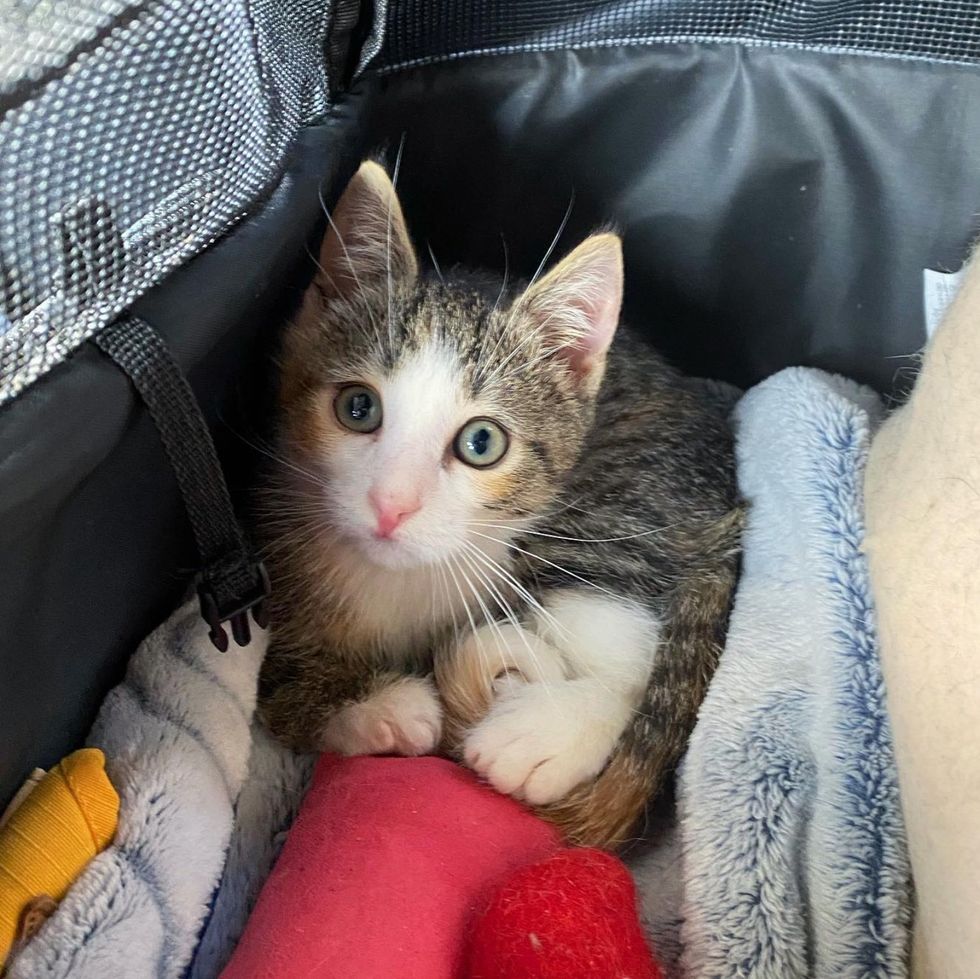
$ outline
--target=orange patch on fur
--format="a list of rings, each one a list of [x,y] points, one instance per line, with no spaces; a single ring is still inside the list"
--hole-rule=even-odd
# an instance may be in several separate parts
[[[517,481],[517,472],[513,469],[491,469],[481,473],[481,487],[491,502],[498,502],[506,499],[514,491]]]

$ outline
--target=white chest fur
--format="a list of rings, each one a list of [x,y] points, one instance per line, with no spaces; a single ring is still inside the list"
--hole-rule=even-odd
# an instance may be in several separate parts
[[[403,569],[388,568],[371,563],[355,550],[338,547],[330,578],[330,590],[351,630],[364,641],[366,651],[394,667],[423,655],[431,655],[431,638],[449,628],[463,634],[484,623],[487,617],[506,618],[508,609],[516,607],[515,590],[507,579],[513,572],[504,543],[481,541],[479,552],[466,551],[436,563]]]

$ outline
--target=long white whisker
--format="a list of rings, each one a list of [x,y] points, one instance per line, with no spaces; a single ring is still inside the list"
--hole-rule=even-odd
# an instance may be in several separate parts
[[[523,337],[511,351],[494,369],[485,379],[485,384],[497,378],[512,359],[520,353],[527,344],[535,342],[538,338],[538,333],[530,332]],[[550,348],[543,354],[536,356],[528,365],[520,365],[522,370],[561,349],[562,345]]]
[[[464,594],[458,577],[451,561],[451,556],[447,556],[446,568],[451,576],[465,613],[470,625],[471,632],[477,644],[478,650],[485,663],[489,664],[483,652],[481,637],[477,633],[477,628],[471,612],[469,608],[469,604]]]
[[[587,515],[591,515],[589,511],[575,505],[585,497],[579,496],[573,500],[560,506],[540,512],[536,511],[526,511],[522,513],[515,513],[514,517],[510,519],[515,523],[513,529],[521,530],[525,528],[525,521],[534,521],[549,520],[555,516],[570,510]],[[507,518],[501,518],[500,522],[504,522]]]
[[[338,289],[336,281],[307,247],[305,250],[316,267],[320,272],[328,281],[333,289],[339,294],[340,290]],[[374,329],[375,336],[380,341],[380,337],[378,333],[376,324],[369,304],[359,283],[355,280],[357,286],[361,293],[368,311],[369,321]],[[372,338],[365,327],[358,323],[357,327],[362,335],[370,342]],[[342,240],[337,232],[338,240]]]
[[[380,344],[381,339],[380,332],[366,291],[363,286],[357,273],[355,265],[351,257],[346,244],[335,223],[329,210],[326,206],[323,196],[322,184],[318,189],[318,199],[330,227],[337,238],[354,281],[364,303],[370,320]]]
[[[527,333],[515,347],[491,373],[485,380],[489,381],[499,377],[504,368],[527,344],[535,341],[543,335],[546,327],[555,314],[555,312],[546,318],[536,329]],[[561,343],[546,349],[531,360],[505,375],[504,379],[525,370],[544,359],[564,348],[567,344]],[[515,304],[505,325],[502,329],[498,341],[502,338],[520,307],[520,304]]]
[[[569,220],[575,201],[575,192],[573,188],[564,216],[552,241],[545,253],[537,269],[529,282],[528,288],[530,288],[537,280],[546,265],[558,242]]]
[[[450,591],[448,585],[448,577],[446,573],[446,563],[445,558],[441,558],[436,566],[440,574],[447,611],[451,619],[457,647],[459,643],[459,630],[454,607]]]
[[[574,639],[574,634],[539,602],[522,589],[532,605],[540,616],[554,629],[556,633],[566,640]],[[602,689],[614,696],[621,696],[620,692],[612,688],[600,677],[593,672],[589,677],[596,681]],[[464,542],[475,556],[480,557],[495,564],[498,575],[503,569],[474,545],[468,542]],[[528,650],[537,667],[540,675],[540,668],[537,657],[530,648]],[[631,712],[637,714],[642,713],[637,708],[631,708]]]
[[[503,369],[523,348],[526,344],[537,339],[545,334],[547,326],[558,312],[553,312],[532,331],[527,334],[510,353],[496,368],[489,377],[494,378],[498,377]],[[511,372],[505,375],[505,379],[515,375],[525,370],[557,352],[567,346],[567,342],[562,342],[544,350],[527,363],[521,365]],[[519,308],[519,304],[515,304],[507,323],[508,328]]]
[[[449,587],[448,563],[445,557],[439,560],[437,567],[440,573],[447,608],[452,622],[454,645],[450,656],[458,656],[461,643],[459,624]],[[465,606],[465,600],[457,582],[456,587],[460,600]],[[481,651],[481,659],[486,660]]]
[[[464,595],[458,578],[453,568],[454,561],[449,554],[446,566],[455,584],[466,615],[470,625],[472,633],[476,635],[477,629],[476,624],[471,612],[468,601]],[[479,636],[477,638],[478,646],[480,641]]]
[[[397,184],[400,171],[401,162],[407,135],[407,133],[403,131],[400,141],[398,150],[396,155],[396,159],[393,171],[392,180],[393,189],[397,189]]]
[[[619,601],[619,597],[612,592],[557,564],[542,556],[521,548],[512,542],[504,541],[492,536],[483,534],[475,530],[471,532],[475,535],[512,549],[520,553],[538,560],[559,571]]]
[[[573,188],[567,208],[557,231],[529,283],[525,292],[531,288],[538,279],[551,256],[569,220],[575,201],[575,193]],[[499,376],[504,366],[522,349],[527,341],[537,338],[542,332],[542,328],[526,336],[494,371],[486,378],[485,383]],[[499,338],[493,352],[495,353],[498,345],[520,307],[520,303],[515,303],[507,322],[502,325]],[[560,349],[560,345],[536,358],[532,363],[536,363]],[[523,365],[519,370],[526,370],[532,364]],[[495,303],[494,310],[498,307]],[[547,319],[542,327],[547,324]]]
[[[387,293],[388,325],[389,338],[394,345],[393,322],[393,293],[391,259],[392,213],[393,205],[396,195],[397,182],[405,140],[405,133],[403,133],[397,154],[392,180],[392,192],[388,199],[387,220],[386,235],[387,233],[386,258]]]
[[[486,653],[481,634],[477,629],[475,622],[469,609],[468,603],[464,603],[469,618],[474,638],[477,644],[477,648],[487,676],[495,675],[491,670],[490,658]],[[450,560],[456,567],[471,592],[480,604],[484,612],[485,622],[489,625],[492,620],[476,589],[455,557],[450,556]],[[506,667],[502,652],[498,645],[497,651],[502,663]],[[453,577],[457,578],[454,572]],[[462,599],[462,590],[460,594]]]
[[[509,254],[505,238],[502,231],[500,235],[503,249],[504,261],[504,269],[502,283],[493,307],[490,315],[492,315],[496,312],[505,293],[508,281],[509,269]]]
[[[477,567],[471,556],[460,555],[466,559],[470,567],[486,586],[509,622],[516,631],[525,647],[538,675],[537,680],[544,685],[550,699],[554,702],[554,698],[551,686],[547,681],[539,659],[527,637],[526,631],[518,620],[512,608],[489,577]]]
[[[483,612],[486,624],[494,636],[497,648],[497,652],[503,672],[509,669],[507,652],[508,648],[499,625],[477,590],[473,591]],[[462,567],[463,561],[483,580],[478,571],[466,555],[462,553],[458,555],[460,562],[460,571],[469,584],[469,579]],[[495,675],[488,670],[488,676]]]
[[[504,271],[501,286],[487,321],[487,329],[481,342],[478,363],[481,377],[485,368],[495,355],[505,335],[509,320],[500,324],[493,346],[488,355],[486,349],[493,318],[496,314],[507,287],[509,270],[509,254],[504,236],[501,231],[501,239],[504,256]]]
[[[434,268],[441,283],[441,284],[445,285],[445,280],[441,268],[433,250],[431,243],[427,243],[427,248]]]
[[[518,579],[499,563],[470,542],[464,540],[464,546],[499,578],[509,584],[524,601],[559,632],[563,633],[567,637],[571,636],[569,630],[556,619],[535,596],[531,594]]]
[[[229,430],[247,445],[266,456],[273,461],[288,468],[311,481],[320,488],[324,488],[326,484],[323,478],[297,465],[248,438],[239,432],[229,427]]]
[[[590,538],[574,537],[527,529],[521,529],[518,533],[539,537],[569,542],[591,544],[598,544],[627,541],[662,534],[674,528],[677,524],[629,535],[605,538]],[[505,530],[513,530],[514,528],[505,524],[501,524],[479,521],[469,521],[469,526],[479,526]]]
[[[468,605],[458,578],[451,564],[446,560],[445,565],[451,576],[470,624],[471,634],[476,645],[477,653],[485,675],[490,675],[491,669],[489,656],[483,643],[482,634],[478,631]],[[456,639],[456,650],[457,654],[461,641],[457,630]],[[456,622],[455,611],[453,615],[454,627]]]
[[[481,570],[474,562],[471,555],[465,552],[473,549],[473,545],[464,541],[465,550],[458,555],[461,561],[465,562],[487,588],[501,610],[513,626],[523,633],[523,630],[509,605],[494,584]]]
[[[544,360],[548,359],[568,346],[565,344],[558,344],[547,348],[527,362],[520,364],[510,371],[498,378],[498,382],[502,383],[520,375]]]

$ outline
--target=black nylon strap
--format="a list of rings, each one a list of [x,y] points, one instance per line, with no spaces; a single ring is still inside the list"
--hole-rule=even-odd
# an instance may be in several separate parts
[[[110,325],[94,337],[94,342],[127,374],[144,402],[160,434],[166,452],[174,470],[202,562],[198,585],[202,614],[211,627],[211,639],[219,649],[226,649],[229,643],[221,623],[230,622],[233,636],[240,646],[249,643],[248,611],[261,627],[266,625],[263,601],[270,591],[265,569],[255,557],[237,521],[211,436],[188,382],[160,335],[146,322],[130,315]]]

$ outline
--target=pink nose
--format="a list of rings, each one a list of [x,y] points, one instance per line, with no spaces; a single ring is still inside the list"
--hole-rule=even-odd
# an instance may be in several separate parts
[[[417,497],[399,496],[390,496],[372,491],[369,495],[369,500],[377,518],[375,535],[380,538],[390,538],[395,530],[411,516],[420,509],[421,503]]]

